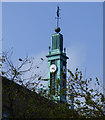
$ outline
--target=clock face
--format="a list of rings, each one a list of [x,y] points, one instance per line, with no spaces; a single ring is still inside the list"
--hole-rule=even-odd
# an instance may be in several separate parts
[[[52,64],[50,67],[50,72],[53,73],[55,72],[57,68],[55,64]]]

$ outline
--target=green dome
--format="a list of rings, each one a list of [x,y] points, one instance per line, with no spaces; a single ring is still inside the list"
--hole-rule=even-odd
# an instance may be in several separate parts
[[[60,27],[56,27],[58,28],[55,28],[55,32],[59,33],[60,31]]]

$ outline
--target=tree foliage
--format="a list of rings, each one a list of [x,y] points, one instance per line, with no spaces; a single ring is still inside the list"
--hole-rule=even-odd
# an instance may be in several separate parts
[[[105,112],[103,108],[104,108],[105,104],[105,98],[102,92],[102,89],[101,92],[99,88],[102,88],[99,81],[97,77],[96,78],[93,85],[93,78],[85,79],[84,78],[81,71],[78,70],[78,68],[76,68],[75,73],[74,73],[68,69],[67,71],[69,74],[67,80],[65,80],[67,84],[67,88],[65,90],[64,88],[59,91],[53,91],[48,94],[48,92],[43,92],[44,97],[45,95],[52,100],[58,102],[53,96],[58,96],[67,95],[67,101],[66,105],[69,106],[70,109],[74,109],[73,108],[78,112],[81,117],[90,118],[103,118],[101,119],[105,118]],[[59,79],[56,79],[56,85],[60,85],[61,83]],[[63,75],[63,71],[61,75],[62,77]],[[51,86],[49,86],[49,89],[51,89]]]
[[[40,84],[41,79],[41,75],[39,74],[35,74],[35,71],[34,73],[32,72],[36,70],[34,69],[39,69],[39,67],[42,63],[44,60],[43,61],[41,57],[41,59],[42,61],[38,64],[35,65],[34,62],[35,58],[34,57],[30,57],[26,56],[24,59],[20,58],[17,60],[17,64],[14,64],[12,60],[11,61],[12,53],[14,52],[10,51],[7,51],[2,53],[2,58],[0,58],[2,62],[1,65],[1,73],[0,73],[2,76],[7,78],[27,88],[31,90],[36,90],[38,85]]]
[[[42,91],[40,91],[41,93],[42,94],[38,93],[41,95],[47,98],[56,102],[56,100],[52,97],[54,96],[56,92],[56,96],[65,95],[67,95],[67,100],[68,102],[62,106],[63,112],[66,111],[70,110],[70,112],[74,109],[72,109],[70,108],[74,108],[79,114],[80,118],[84,117],[85,118],[105,118],[105,114],[103,110],[104,104],[102,103],[105,103],[105,98],[101,91],[99,91],[98,87],[100,87],[100,84],[98,78],[96,77],[95,81],[95,85],[91,85],[93,86],[92,89],[89,85],[92,83],[93,79],[92,78],[88,79],[84,79],[84,78],[81,71],[77,70],[79,69],[77,67],[75,73],[68,69],[67,71],[69,74],[68,78],[65,80],[64,80],[67,84],[67,88],[63,88],[60,92],[54,91],[51,92],[53,93],[48,94],[48,90],[46,89],[45,89]],[[10,54],[8,52],[4,52],[1,59],[0,57],[0,61],[1,61],[0,67],[2,67],[1,76],[5,77],[11,80],[12,81],[17,83],[21,85],[26,88],[30,89],[31,91],[35,92],[37,87],[41,81],[47,81],[50,79],[43,79],[41,75],[33,74],[32,72],[32,75],[28,76],[28,73],[31,72],[32,69],[38,69],[40,65],[34,65],[33,62],[34,59],[35,58],[26,56],[25,59],[19,58],[18,60],[19,64],[15,66],[11,60],[12,51]],[[13,115],[13,119],[15,117],[13,113],[14,104],[13,102],[16,96],[14,94],[10,94],[14,91],[15,87],[11,84],[8,91],[8,95],[10,103],[11,111],[11,115]],[[56,84],[60,85],[60,80],[58,79],[56,79]],[[65,112],[65,114],[61,114],[67,117],[69,113],[69,112]],[[41,82],[40,86],[43,88],[44,86]],[[44,60],[43,57],[42,59],[41,57],[41,64]],[[54,115],[54,110],[53,113],[50,113],[50,116]],[[63,70],[61,76],[63,76],[64,71]],[[49,89],[51,89],[51,86],[49,86]],[[67,105],[68,106],[69,106],[70,109],[68,109]],[[29,110],[30,112],[31,110],[31,106]],[[37,83],[36,81],[37,79]],[[30,102],[32,102],[31,100]],[[18,92],[18,89],[17,90]]]
[[[68,69],[69,75],[67,82],[67,89],[68,97],[68,101],[71,102],[71,99],[74,98],[73,101],[74,108],[78,111],[79,114],[86,117],[86,118],[93,117],[93,116],[98,118],[99,117],[104,117],[105,115],[104,111],[103,110],[104,105],[103,103],[105,102],[105,98],[101,91],[99,89],[97,89],[101,87],[99,81],[97,77],[96,78],[94,82],[96,84],[93,84],[93,80],[92,78],[88,79],[84,79],[84,78],[81,71],[77,70],[79,69],[77,67],[75,73],[71,73],[73,72]],[[90,84],[92,84],[91,86],[90,88]]]

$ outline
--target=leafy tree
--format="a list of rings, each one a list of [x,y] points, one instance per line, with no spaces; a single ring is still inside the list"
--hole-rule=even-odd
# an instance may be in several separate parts
[[[92,78],[88,79],[84,79],[84,78],[81,71],[77,70],[79,69],[77,67],[75,72],[76,73],[74,73],[68,69],[67,70],[69,74],[67,80],[64,81],[67,83],[67,88],[65,89],[63,88],[60,92],[54,91],[53,90],[51,94],[50,92],[48,96],[47,96],[47,92],[46,92],[47,90],[44,92],[42,93],[52,100],[57,102],[53,97],[53,96],[55,93],[60,96],[61,95],[67,95],[67,101],[66,106],[69,106],[70,109],[74,109],[73,108],[78,112],[81,117],[88,118],[98,118],[102,119],[105,118],[105,114],[103,110],[104,105],[105,101],[105,97],[104,96],[100,90],[98,88],[102,87],[101,86],[97,77],[96,78],[94,83],[96,83],[91,86],[93,86],[91,89],[90,85],[93,81],[93,79]],[[60,80],[58,79],[56,79],[56,84],[60,85]],[[64,72],[63,70],[61,76],[63,76]],[[51,89],[51,86],[49,86],[49,89]]]
[[[60,110],[62,109],[63,113],[62,112],[62,117],[65,116],[64,118],[69,116],[67,114],[72,111],[75,111],[72,109],[69,111],[69,110],[67,106],[69,106],[69,108],[74,107],[74,108],[79,114],[81,120],[82,117],[87,118],[97,118],[104,119],[105,117],[105,115],[103,109],[103,103],[105,102],[105,98],[104,96],[98,88],[97,90],[98,85],[100,88],[100,84],[98,78],[95,79],[95,83],[94,88],[89,87],[93,79],[92,78],[88,79],[84,79],[81,71],[77,70],[79,69],[77,67],[75,73],[72,73],[69,69],[67,70],[69,74],[68,78],[65,80],[64,80],[67,84],[67,88],[61,90],[59,94],[57,91],[53,91],[49,95],[47,89],[44,89],[41,94],[43,96],[47,98],[50,98],[50,100],[57,101],[52,97],[55,93],[53,92],[56,92],[56,95],[67,95],[68,103],[62,105],[61,109]],[[29,89],[34,92],[36,91],[36,89],[40,82],[44,80],[44,81],[48,81],[48,79],[42,79],[42,76],[36,74],[32,74],[30,77],[29,75],[26,79],[24,76],[33,69],[38,69],[39,67],[39,65],[35,65],[34,67],[33,62],[34,58],[29,58],[28,55],[25,59],[19,58],[18,61],[19,62],[18,66],[15,66],[11,60],[11,57],[12,53],[4,52],[1,59],[0,60],[3,62],[0,65],[3,68],[1,72],[1,75],[9,79],[13,82],[15,82],[23,86],[24,87]],[[11,84],[8,90],[11,112],[10,115],[11,113],[12,118],[15,118],[14,113],[14,104],[13,102],[15,98],[16,100],[16,95],[14,91],[15,87]],[[49,112],[49,116],[53,116],[55,114],[53,110],[50,114]],[[58,78],[56,81],[56,84],[60,85],[60,81]],[[34,111],[35,110],[30,107],[32,106],[29,106],[30,108],[28,112],[32,110]],[[65,75],[64,74],[64,71],[63,70],[61,76]],[[33,103],[34,100],[33,99],[29,102],[32,103]],[[41,60],[42,63],[44,61],[42,57]],[[45,86],[42,84],[40,84],[43,88]],[[65,110],[67,113],[63,114],[64,112]],[[51,86],[49,86],[49,89],[51,89]],[[24,97],[23,95],[23,99],[25,99]],[[17,91],[19,91],[18,88]],[[37,80],[38,82],[35,81]],[[12,95],[11,93],[12,91]],[[30,97],[30,94],[29,95]]]
[[[3,52],[2,54],[2,58],[0,58],[0,59],[2,62],[0,65],[2,69],[0,75],[9,79],[12,81],[13,81],[27,88],[35,91],[41,80],[41,75],[33,73],[32,70],[33,72],[36,68],[38,70],[40,66],[44,60],[41,57],[41,62],[38,64],[34,65],[34,61],[35,59],[34,57],[30,57],[26,56],[24,59],[20,58],[18,60],[18,64],[16,65],[15,66],[11,59],[11,57],[13,52],[9,51],[10,52],[6,51],[8,52]]]
[[[97,117],[95,118],[105,117],[105,114],[103,110],[103,105],[104,105],[103,103],[105,102],[105,98],[101,91],[97,88],[100,88],[101,87],[99,81],[97,77],[96,78],[94,83],[96,83],[91,86],[93,86],[91,89],[90,84],[91,84],[93,79],[92,78],[88,79],[84,79],[84,78],[81,71],[77,70],[79,69],[77,67],[76,70],[74,74],[68,69],[69,76],[67,80],[67,88],[68,104],[69,102],[70,106],[74,106],[74,107],[78,112],[81,116],[85,116],[86,118]]]
[[[40,64],[44,61],[41,58],[41,63],[40,63],[36,65],[33,64],[34,60],[34,59],[35,58],[26,56],[24,59],[20,58],[18,60],[18,65],[14,65],[11,59],[12,53],[11,51],[8,52],[3,52],[2,54],[2,58],[0,58],[1,62],[0,65],[2,69],[0,74],[1,76],[9,79],[10,80],[9,87],[4,89],[3,88],[3,93],[5,93],[5,89],[6,89],[7,92],[7,89],[8,89],[8,94],[9,102],[11,110],[10,111],[10,115],[13,119],[15,118],[14,113],[14,101],[17,97],[16,98],[16,93],[20,92],[20,94],[24,93],[21,91],[17,88],[18,89],[14,88],[17,87],[13,85],[13,82],[15,82],[22,86],[24,87],[22,88],[27,88],[35,92],[36,91],[38,86],[40,83],[41,76],[34,73],[35,74],[30,74],[34,69],[38,69]],[[25,99],[24,95],[23,96]],[[30,75],[27,75],[28,74]]]

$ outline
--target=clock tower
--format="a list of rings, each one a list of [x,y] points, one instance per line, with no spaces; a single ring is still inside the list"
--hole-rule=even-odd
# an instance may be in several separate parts
[[[66,55],[66,51],[65,47],[63,50],[63,36],[60,32],[60,27],[58,27],[59,13],[59,7],[58,5],[57,14],[57,29],[56,27],[55,32],[56,33],[52,34],[51,41],[51,47],[49,47],[49,51],[47,56],[46,54],[48,66],[48,85],[47,83],[48,94],[52,95],[53,98],[58,101],[61,102],[65,103],[66,101],[66,77],[67,61],[68,57]],[[62,92],[63,90],[63,94]]]

